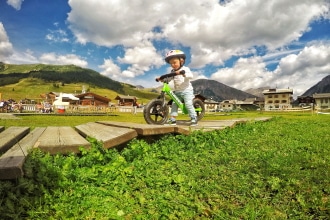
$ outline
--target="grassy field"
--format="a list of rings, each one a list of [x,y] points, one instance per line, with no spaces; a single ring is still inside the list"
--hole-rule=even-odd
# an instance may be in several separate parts
[[[16,126],[26,126],[32,128],[38,127],[53,126],[73,126],[71,127],[89,122],[102,121],[116,121],[125,122],[142,123],[146,123],[141,112],[134,115],[127,113],[114,113],[107,116],[74,116],[58,114],[53,114],[17,115],[18,120],[5,120],[0,118],[0,125],[5,127]],[[268,117],[278,117],[278,116],[289,119],[298,117],[299,118],[303,118],[318,117],[321,115],[313,114],[310,112],[301,112],[297,113],[283,112],[261,112],[257,111],[253,112],[243,112],[221,113],[206,113],[205,117],[201,120],[223,120],[237,118],[243,118]],[[179,115],[178,120],[188,120],[188,115]]]
[[[35,78],[27,78],[25,79],[21,79],[19,83],[2,86],[0,88],[0,92],[2,95],[2,99],[6,100],[11,99],[18,101],[26,98],[37,101],[42,101],[40,94],[46,94],[50,92],[80,94],[83,86],[91,92],[95,93],[99,95],[109,97],[114,103],[118,102],[115,99],[118,93],[112,90],[91,86],[85,83],[77,83],[65,84],[63,87],[60,82],[56,83],[60,86],[55,87],[53,82],[46,82],[43,80]],[[149,91],[149,89],[138,90],[128,85],[123,85],[123,94],[119,95],[129,95],[138,97],[139,103],[144,103],[148,102],[151,98],[156,98],[158,94]]]
[[[222,130],[207,132],[195,132],[188,136],[182,135],[167,135],[155,143],[149,144],[142,140],[132,140],[124,150],[118,151],[114,149],[104,150],[101,143],[91,139],[93,147],[90,151],[83,150],[79,155],[51,156],[35,150],[29,154],[24,166],[25,177],[12,181],[0,181],[0,219],[217,219],[311,219],[329,219],[330,213],[330,135],[329,131],[330,115],[319,115],[308,113],[282,113],[238,112],[225,115],[207,115],[204,120],[273,116],[273,120],[266,122],[250,122]],[[90,121],[105,120],[128,121],[144,123],[142,115],[133,116],[127,113],[116,116],[83,117],[71,116],[22,116],[20,120],[6,120],[6,127],[22,124],[35,126],[58,125],[68,125],[72,126]]]

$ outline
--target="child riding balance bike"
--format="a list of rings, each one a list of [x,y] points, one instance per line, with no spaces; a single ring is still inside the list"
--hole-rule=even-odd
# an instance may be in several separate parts
[[[194,99],[193,89],[192,85],[190,81],[193,77],[193,75],[188,67],[184,66],[186,56],[183,51],[179,50],[171,50],[166,54],[165,61],[170,64],[173,69],[170,74],[163,75],[163,76],[156,78],[156,81],[162,81],[164,84],[163,89],[161,95],[158,99],[154,99],[145,106],[144,113],[145,120],[150,124],[161,124],[176,125],[176,118],[178,115],[178,108],[182,108],[181,109],[185,114],[189,114],[190,118],[190,125],[195,127],[198,123],[198,119],[201,119],[204,115],[205,111],[204,104],[200,99]],[[168,107],[165,101],[165,94],[169,95],[173,101],[169,120],[168,117]],[[174,90],[176,91],[172,92],[168,84],[172,79],[174,82]]]

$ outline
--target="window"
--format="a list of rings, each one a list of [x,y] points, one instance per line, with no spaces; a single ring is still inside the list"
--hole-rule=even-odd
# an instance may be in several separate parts
[[[287,103],[287,100],[282,100],[281,103]]]
[[[271,104],[274,102],[271,100],[269,100],[268,103]]]
[[[274,98],[278,98],[278,95],[274,95]]]
[[[272,95],[268,95],[268,98],[272,98]]]

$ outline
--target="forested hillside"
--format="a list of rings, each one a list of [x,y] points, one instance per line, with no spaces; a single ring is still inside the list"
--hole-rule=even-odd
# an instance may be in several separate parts
[[[123,85],[119,82],[102,75],[94,70],[83,68],[73,65],[50,65],[40,64],[18,65],[14,65],[10,64],[0,63],[0,86],[18,83],[21,79],[28,78],[36,78],[44,80],[47,82],[55,82],[63,84],[76,83],[85,83],[99,87],[113,90],[119,93],[123,92]]]

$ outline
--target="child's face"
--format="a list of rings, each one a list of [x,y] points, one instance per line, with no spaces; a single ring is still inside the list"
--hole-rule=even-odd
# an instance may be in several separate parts
[[[178,58],[173,58],[169,60],[169,63],[174,70],[175,68],[175,70],[181,67],[181,60]]]

